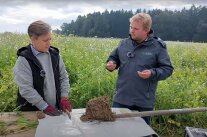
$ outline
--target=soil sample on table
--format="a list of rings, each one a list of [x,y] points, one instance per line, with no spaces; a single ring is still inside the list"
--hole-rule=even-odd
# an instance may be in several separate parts
[[[88,102],[86,105],[86,110],[85,114],[84,114],[79,118],[83,121],[91,121],[95,120],[108,121],[114,121],[115,119],[111,110],[110,104],[109,102],[109,98],[106,96],[100,96],[102,97],[97,97],[90,100]]]

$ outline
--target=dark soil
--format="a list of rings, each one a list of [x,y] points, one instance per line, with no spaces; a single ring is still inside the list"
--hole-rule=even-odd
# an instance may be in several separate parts
[[[103,96],[99,97],[89,100],[86,106],[86,110],[85,114],[84,114],[79,118],[83,121],[91,121],[95,120],[106,121],[113,121],[116,119],[113,117],[113,113],[112,113],[109,101],[109,98],[106,96]]]

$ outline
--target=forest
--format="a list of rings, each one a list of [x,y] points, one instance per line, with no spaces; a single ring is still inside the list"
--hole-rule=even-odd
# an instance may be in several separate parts
[[[165,10],[155,9],[148,11],[144,9],[139,9],[135,12],[122,10],[116,11],[111,10],[111,11],[106,10],[102,13],[98,12],[91,13],[84,16],[79,16],[75,21],[73,20],[69,23],[63,23],[61,26],[61,30],[55,30],[56,33],[64,35],[71,35],[87,37],[106,37],[110,38],[112,37],[117,38],[121,38],[128,37],[129,25],[129,21],[130,17],[139,12],[144,12],[150,14],[152,18],[152,28],[154,31],[156,36],[168,41],[180,41],[207,42],[207,7],[203,6],[198,6],[192,5],[190,9],[183,8],[182,10],[174,10],[174,11],[166,9]]]

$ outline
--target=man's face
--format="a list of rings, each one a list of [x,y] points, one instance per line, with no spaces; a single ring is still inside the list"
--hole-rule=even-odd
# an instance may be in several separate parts
[[[143,29],[143,25],[141,21],[131,21],[130,26],[130,32],[132,39],[136,40],[138,42],[142,42],[143,41],[147,38],[148,32],[147,31]]]
[[[42,52],[47,52],[50,46],[51,42],[51,34],[49,31],[49,33],[38,36],[39,37],[33,36],[31,37],[33,48],[35,48],[37,51]]]

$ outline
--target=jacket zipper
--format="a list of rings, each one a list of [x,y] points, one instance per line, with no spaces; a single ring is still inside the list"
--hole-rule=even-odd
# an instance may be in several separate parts
[[[148,100],[150,97],[150,84],[151,86],[149,79],[148,81],[148,85],[147,96]]]

